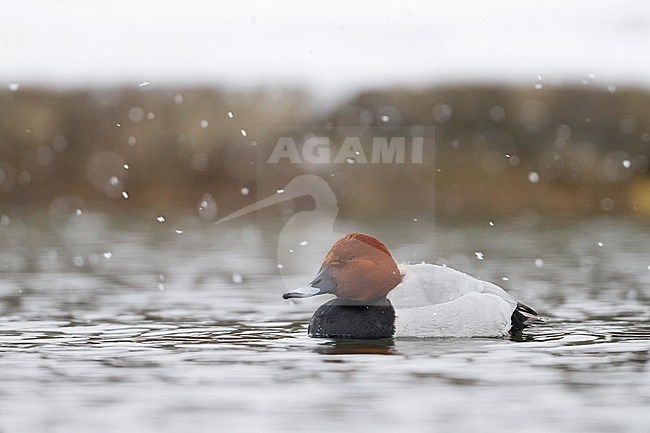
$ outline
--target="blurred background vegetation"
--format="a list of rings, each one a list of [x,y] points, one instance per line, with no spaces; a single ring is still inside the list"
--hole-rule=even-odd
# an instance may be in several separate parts
[[[466,85],[363,91],[323,111],[302,89],[260,88],[248,91],[223,90],[215,87],[160,88],[149,85],[81,90],[11,86],[0,92],[0,212],[43,210],[61,215],[89,209],[110,213],[129,211],[151,213],[200,214],[211,221],[277,191],[298,174],[309,172],[325,177],[337,195],[342,216],[356,217],[408,211],[428,213],[447,218],[541,214],[571,216],[627,213],[650,218],[650,93],[643,88],[587,85],[551,86],[539,84],[534,86]],[[308,164],[265,164],[279,136],[296,135],[299,141],[311,132],[330,135],[333,153],[350,126],[368,136],[389,136],[396,128],[417,125],[435,126],[435,149],[426,141],[424,164],[330,164],[318,167]]]

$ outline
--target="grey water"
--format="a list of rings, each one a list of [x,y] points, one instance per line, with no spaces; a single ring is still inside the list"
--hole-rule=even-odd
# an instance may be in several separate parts
[[[291,254],[283,250],[282,221],[243,220],[222,227],[188,218],[159,222],[152,218],[117,219],[86,213],[79,215],[36,218],[3,217],[0,227],[0,432],[263,432],[355,430],[427,432],[434,431],[505,431],[646,432],[650,430],[650,225],[626,218],[575,221],[523,219],[461,223],[437,223],[424,217],[337,222],[334,227],[317,227],[295,236]],[[398,261],[443,263],[498,284],[546,317],[546,324],[528,330],[521,339],[456,339],[353,341],[311,339],[306,335],[307,321],[324,298],[290,301],[280,299],[286,286],[307,281],[318,268],[332,238],[351,230],[370,232],[385,241]]]

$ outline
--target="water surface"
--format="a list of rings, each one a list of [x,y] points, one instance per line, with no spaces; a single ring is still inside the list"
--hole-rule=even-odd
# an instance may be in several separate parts
[[[649,226],[639,222],[620,220],[565,222],[498,221],[456,225],[427,223],[426,218],[337,223],[336,231],[361,230],[380,236],[400,261],[444,263],[498,284],[548,318],[546,324],[529,330],[519,342],[506,339],[459,339],[346,341],[307,338],[307,320],[324,298],[294,301],[280,299],[286,285],[305,281],[317,270],[332,235],[327,229],[301,232],[309,244],[295,250],[297,260],[284,266],[285,280],[279,275],[277,248],[282,221],[241,221],[224,228],[187,219],[160,223],[138,220],[113,220],[97,214],[45,221],[14,218],[0,227],[0,432],[140,432],[211,431],[268,432],[372,429],[376,431],[522,431],[647,432],[650,421],[650,273]]]

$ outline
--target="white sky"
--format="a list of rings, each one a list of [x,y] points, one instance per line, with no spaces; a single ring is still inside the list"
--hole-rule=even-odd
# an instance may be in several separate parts
[[[332,98],[357,89],[391,84],[410,85],[445,82],[488,81],[534,84],[540,74],[546,83],[579,81],[590,73],[596,76],[593,82],[650,86],[650,1],[623,1],[474,1],[422,2],[366,0],[348,1],[229,1],[146,0],[116,1],[61,0],[55,1],[15,0],[2,3],[0,34],[0,83],[68,85],[72,86],[130,84],[147,81],[152,85],[205,83],[230,86],[285,85],[304,85],[320,98]]]

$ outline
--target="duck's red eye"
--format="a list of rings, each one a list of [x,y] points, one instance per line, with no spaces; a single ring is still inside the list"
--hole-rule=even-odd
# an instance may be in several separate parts
[[[355,258],[355,256],[353,255],[348,255],[347,258],[347,260],[354,260]]]

